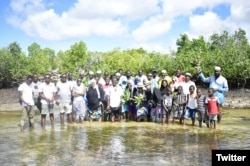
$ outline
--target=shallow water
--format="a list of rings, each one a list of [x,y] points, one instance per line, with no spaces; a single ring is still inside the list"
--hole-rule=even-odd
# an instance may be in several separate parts
[[[35,130],[30,130],[26,124],[24,133],[19,132],[18,123],[22,112],[0,112],[0,166],[19,165],[74,165],[78,166],[87,165],[211,165],[211,149],[250,149],[250,110],[225,110],[222,123],[218,125],[216,130],[208,129],[203,124],[203,128],[199,128],[196,121],[196,126],[190,126],[191,121],[187,121],[187,126],[173,125],[164,125],[148,122],[117,122],[113,124],[106,122],[100,123],[96,122],[79,124],[75,124],[60,126],[58,114],[56,117],[56,125],[52,129],[47,118],[46,130],[42,130],[40,126],[40,116],[36,116]]]

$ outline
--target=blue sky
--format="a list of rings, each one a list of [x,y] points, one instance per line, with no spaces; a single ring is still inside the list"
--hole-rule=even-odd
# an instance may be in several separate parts
[[[23,51],[27,53],[27,47],[36,41],[42,48],[47,47],[57,50],[67,50],[74,42],[84,41],[89,51],[109,51],[115,48],[126,49],[141,47],[149,51],[154,51],[166,53],[172,49],[176,49],[175,42],[181,34],[186,33],[193,38],[203,35],[207,40],[212,33],[221,33],[224,29],[232,33],[239,28],[245,29],[249,39],[250,23],[250,2],[245,0],[174,0],[78,0],[0,0],[0,48],[8,46],[12,42],[16,41],[21,46]]]

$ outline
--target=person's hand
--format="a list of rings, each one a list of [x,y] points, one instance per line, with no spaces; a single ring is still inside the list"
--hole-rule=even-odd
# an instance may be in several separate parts
[[[106,110],[110,110],[110,106],[107,106]]]
[[[100,100],[99,105],[102,105],[102,102]]]

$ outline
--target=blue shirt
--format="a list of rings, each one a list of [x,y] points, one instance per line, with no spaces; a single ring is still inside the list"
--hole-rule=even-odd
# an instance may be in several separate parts
[[[228,87],[228,83],[226,79],[222,76],[221,75],[216,79],[214,75],[206,78],[203,73],[200,73],[199,76],[204,83],[209,83],[209,87],[215,89],[219,89],[213,94],[219,98],[219,104],[223,104],[224,102],[224,94],[226,91],[227,93],[229,89]]]

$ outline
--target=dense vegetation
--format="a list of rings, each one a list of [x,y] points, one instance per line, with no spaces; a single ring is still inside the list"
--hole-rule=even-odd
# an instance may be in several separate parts
[[[43,74],[53,69],[57,69],[62,73],[70,72],[76,77],[80,69],[96,71],[98,69],[113,72],[121,68],[124,70],[130,70],[135,74],[139,68],[146,72],[156,69],[158,70],[165,69],[167,70],[169,75],[173,75],[176,69],[180,69],[184,72],[189,72],[193,74],[197,73],[197,68],[199,65],[207,76],[213,73],[213,67],[217,65],[221,66],[223,70],[223,75],[233,82],[239,82],[239,80],[245,80],[250,77],[250,47],[244,30],[240,29],[233,34],[229,34],[226,30],[221,34],[213,34],[207,41],[202,35],[197,39],[190,39],[188,35],[182,34],[176,43],[178,48],[177,51],[173,51],[169,54],[163,54],[156,52],[148,52],[141,48],[137,49],[123,50],[117,49],[107,52],[94,52],[88,51],[85,43],[81,41],[72,45],[69,50],[56,52],[50,48],[41,48],[39,44],[33,42],[28,48],[28,54],[23,53],[17,42],[13,42],[6,47],[0,49],[0,82],[8,84],[14,80],[17,80],[28,74],[32,73]]]

